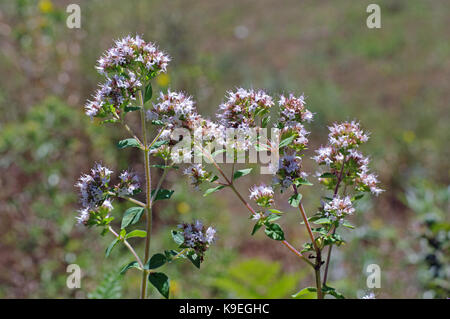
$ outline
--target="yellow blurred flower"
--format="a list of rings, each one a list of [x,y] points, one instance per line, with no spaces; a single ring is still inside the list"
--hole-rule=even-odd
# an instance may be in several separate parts
[[[189,212],[190,210],[190,205],[188,203],[184,202],[181,202],[177,204],[176,208],[178,212],[178,213],[183,214],[185,214]]]
[[[410,130],[408,130],[403,132],[403,139],[407,144],[408,142],[408,144],[413,142],[414,141],[416,136],[414,132]]]
[[[374,218],[376,219],[371,220],[370,225],[371,223],[371,227],[375,230],[380,230],[383,226],[384,225],[382,220],[378,218]]]
[[[169,295],[173,297],[174,296],[178,294],[180,290],[180,287],[177,281],[173,280],[171,280],[170,283],[170,288]]]
[[[48,13],[53,11],[53,5],[52,1],[48,0],[41,0],[39,3],[39,8],[42,13]]]
[[[170,78],[168,74],[164,73],[163,73],[158,76],[157,81],[158,85],[163,86],[161,87],[166,87],[168,86],[170,82]]]

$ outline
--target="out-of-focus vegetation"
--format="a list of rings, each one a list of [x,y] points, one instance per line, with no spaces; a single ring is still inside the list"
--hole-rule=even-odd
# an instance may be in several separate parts
[[[353,219],[359,230],[341,233],[349,244],[334,251],[329,281],[348,297],[359,297],[366,289],[365,265],[377,263],[382,269],[382,288],[375,291],[378,298],[398,298],[449,297],[448,239],[449,235],[449,152],[450,50],[449,33],[450,3],[444,0],[426,1],[417,0],[379,1],[382,12],[382,29],[366,28],[366,7],[371,1],[258,0],[234,1],[183,0],[165,1],[89,1],[16,0],[0,2],[0,187],[0,297],[87,298],[136,297],[140,275],[131,268],[125,281],[115,275],[131,258],[125,249],[116,249],[105,263],[104,251],[110,240],[75,224],[75,211],[78,207],[74,184],[81,172],[86,172],[96,160],[102,159],[117,171],[125,168],[129,162],[137,171],[142,171],[142,158],[132,151],[119,153],[113,147],[121,135],[117,128],[95,126],[83,113],[83,105],[95,87],[98,77],[93,67],[97,59],[113,40],[130,33],[144,34],[145,39],[156,42],[173,57],[167,76],[160,77],[158,85],[185,91],[194,96],[200,113],[213,115],[226,90],[239,86],[263,88],[274,94],[290,91],[306,94],[309,109],[315,112],[309,154],[326,140],[326,125],[333,121],[359,119],[363,127],[373,133],[366,147],[386,191],[375,201],[362,201]],[[251,227],[245,211],[226,193],[204,199],[176,172],[171,172],[167,184],[175,190],[174,201],[156,205],[154,252],[171,242],[169,232],[178,222],[200,217],[218,228],[219,240],[211,250],[201,272],[193,272],[191,265],[180,264],[170,268],[171,295],[176,298],[261,297],[287,297],[312,282],[303,272],[304,265],[262,234],[250,235]],[[290,241],[299,246],[305,236],[296,212],[292,211],[282,222]],[[66,266],[72,263],[80,264],[83,274],[81,289],[70,290],[66,286]],[[67,4],[80,3],[82,15],[81,29],[68,29],[65,24]],[[304,192],[306,211],[311,212],[320,204],[307,198],[317,198],[319,187]],[[305,169],[314,171],[315,167],[306,156]],[[126,204],[115,207],[120,211]]]

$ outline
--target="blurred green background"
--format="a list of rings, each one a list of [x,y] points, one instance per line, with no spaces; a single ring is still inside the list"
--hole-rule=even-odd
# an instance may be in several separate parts
[[[128,34],[143,34],[146,41],[154,41],[173,57],[168,74],[158,79],[158,87],[185,91],[194,96],[200,113],[213,116],[226,91],[237,86],[263,88],[274,95],[286,92],[305,93],[309,109],[317,115],[308,129],[312,132],[304,166],[313,173],[316,168],[310,159],[314,149],[326,141],[327,125],[334,121],[359,119],[372,136],[363,151],[371,155],[373,170],[379,174],[385,192],[378,199],[362,201],[352,221],[358,229],[341,233],[348,245],[334,250],[329,283],[351,298],[361,297],[367,291],[365,267],[373,262],[381,266],[382,286],[374,291],[378,298],[447,298],[450,290],[449,241],[449,181],[450,23],[450,2],[445,0],[352,1],[244,0],[100,1],[0,0],[0,223],[0,298],[137,298],[140,276],[136,270],[130,270],[124,278],[116,274],[131,258],[126,248],[115,249],[107,261],[103,253],[111,238],[99,236],[98,230],[77,226],[74,218],[78,207],[75,181],[98,160],[118,171],[129,166],[142,173],[142,157],[137,151],[118,151],[114,146],[126,132],[114,125],[102,127],[92,124],[83,111],[83,106],[101,79],[94,68],[97,59],[115,40]],[[285,298],[313,282],[311,272],[285,249],[261,234],[250,237],[252,223],[247,222],[248,214],[227,190],[203,199],[178,172],[171,172],[166,186],[175,190],[174,200],[156,204],[153,251],[172,246],[169,232],[178,222],[200,218],[217,227],[219,238],[199,271],[187,263],[170,264],[166,271],[172,280],[171,293],[174,298]],[[290,241],[299,248],[306,238],[297,213],[279,200],[280,208],[290,211],[281,222]],[[83,274],[81,289],[66,288],[66,266],[72,263],[80,264]],[[382,29],[367,29],[366,6],[374,1],[381,6]],[[66,28],[66,5],[77,2],[81,8],[81,29]],[[313,187],[304,192],[306,210],[311,213],[319,204],[320,188]],[[244,193],[259,177],[246,177],[240,188]],[[123,211],[128,205],[121,202],[116,211]],[[153,289],[151,297],[160,297]]]

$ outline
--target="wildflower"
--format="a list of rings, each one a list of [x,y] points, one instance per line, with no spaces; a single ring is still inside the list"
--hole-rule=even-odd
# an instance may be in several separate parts
[[[135,173],[128,171],[124,171],[119,175],[120,181],[115,187],[115,190],[118,196],[128,196],[133,195],[138,191],[140,186],[138,177]]]
[[[109,189],[108,185],[112,171],[98,163],[96,163],[94,167],[91,169],[91,173],[82,175],[76,185],[74,185],[80,189],[81,202],[84,209],[94,209],[101,205],[106,198]]]
[[[336,178],[330,180],[330,178],[321,178],[322,173],[318,173],[319,181],[332,189],[343,179],[346,185],[354,185],[357,190],[364,191],[370,191],[377,196],[383,191],[377,186],[378,182],[376,175],[370,174],[368,169],[369,159],[356,149],[362,143],[368,141],[368,135],[360,129],[359,123],[353,122],[335,123],[329,127],[329,138],[328,145],[320,147],[316,152],[316,156],[312,157],[319,165],[326,165],[329,169],[330,176],[334,175]]]
[[[345,198],[341,198],[338,196],[334,197],[329,203],[325,204],[324,209],[324,210],[327,214],[328,217],[333,220],[339,219],[347,215],[352,215],[355,210],[352,205],[352,203],[350,197],[346,196]]]
[[[79,224],[84,224],[86,225],[90,217],[89,210],[87,209],[82,209],[78,211],[79,213],[79,214],[76,218]]]
[[[328,135],[329,139],[329,144],[338,149],[344,148],[345,149],[350,149],[358,146],[368,140],[368,135],[363,132],[360,128],[359,123],[353,121],[351,122],[335,123],[329,127],[330,134]]]
[[[298,123],[305,122],[311,122],[313,118],[313,114],[305,108],[305,100],[303,95],[297,98],[293,94],[289,94],[288,98],[283,95],[280,96],[279,104],[281,112],[280,113],[280,122],[284,125],[290,126],[294,126]]]
[[[212,244],[215,240],[216,229],[212,227],[208,227],[205,234],[206,240],[208,244]]]
[[[197,220],[191,224],[184,223],[177,226],[183,231],[182,233],[184,240],[183,244],[185,247],[193,249],[198,256],[200,257],[200,261],[203,261],[204,254],[211,244],[215,242],[216,232],[215,228],[211,227],[206,228],[201,221]]]
[[[319,164],[324,164],[328,166],[332,163],[333,163],[333,159],[332,155],[334,152],[333,148],[329,146],[325,146],[327,147],[321,147],[315,151],[318,154],[312,158],[315,161]]]
[[[186,124],[197,115],[195,104],[191,97],[186,95],[182,92],[173,92],[169,90],[165,93],[161,92],[158,99],[158,103],[154,104],[152,110],[147,111],[147,120],[158,120],[170,126],[171,128],[176,127],[186,127]]]
[[[286,154],[280,158],[278,168],[278,170],[274,173],[278,176],[274,179],[275,183],[280,184],[282,191],[286,190],[288,188],[293,184],[299,179],[305,179],[308,175],[307,173],[302,171],[302,162],[301,157],[297,156],[294,154]]]
[[[250,194],[249,198],[253,200],[260,206],[265,207],[270,207],[272,203],[273,205],[274,199],[274,192],[272,188],[272,187],[262,184],[258,186],[254,185],[250,190]]]
[[[273,99],[262,90],[255,91],[254,89],[247,90],[240,88],[235,91],[237,92],[229,91],[227,93],[227,100],[220,105],[220,111],[217,116],[221,124],[226,128],[237,128],[246,129],[257,126],[255,120],[256,116],[260,117],[268,113],[270,109],[274,104]]]
[[[184,170],[184,174],[189,176],[191,181],[191,183],[194,187],[198,189],[201,183],[202,183],[208,179],[211,175],[211,173],[205,170],[201,164],[193,164]]]
[[[149,42],[147,43],[138,36],[134,37],[128,36],[124,38],[116,41],[114,46],[110,49],[99,59],[96,67],[99,73],[105,76],[106,80],[95,93],[92,99],[87,102],[85,106],[85,113],[92,118],[95,117],[103,117],[109,114],[115,117],[127,106],[131,103],[136,100],[136,94],[138,90],[142,90],[144,83],[141,81],[146,81],[160,73],[165,72],[170,58],[161,51],[153,44]]]
[[[364,189],[364,188],[370,190],[370,192],[376,195],[377,197],[381,192],[382,194],[383,190],[377,186],[379,182],[376,175],[367,173],[365,170],[359,173],[358,172],[358,177],[356,180],[360,187]]]
[[[299,123],[288,126],[284,126],[281,130],[281,138],[284,139],[284,137],[288,137],[294,135],[294,138],[292,142],[288,146],[298,151],[305,149],[308,143],[309,142],[307,137],[310,133],[305,129],[303,125]]]
[[[252,220],[260,221],[259,220],[264,218],[265,217],[266,217],[264,213],[260,212],[258,212],[254,214],[251,217]]]
[[[115,41],[115,45],[104,53],[104,54],[97,62],[96,68],[100,74],[106,75],[110,73],[120,71],[120,69],[130,69],[135,66],[152,74],[153,76],[161,72],[166,72],[167,66],[171,59],[168,55],[161,51],[151,42],[146,42],[138,35],[135,37],[128,36],[122,39]]]
[[[368,293],[361,298],[362,299],[376,299],[375,294],[373,292],[369,292],[371,293]]]

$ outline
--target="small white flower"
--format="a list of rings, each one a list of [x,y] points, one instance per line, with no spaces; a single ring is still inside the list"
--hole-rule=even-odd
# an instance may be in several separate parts
[[[325,212],[331,213],[335,216],[339,218],[344,216],[347,215],[353,214],[355,210],[352,205],[352,204],[351,200],[349,196],[344,197],[346,198],[341,198],[338,196],[334,197],[329,203],[325,204],[324,209]]]
[[[262,184],[258,186],[254,185],[251,189],[250,187],[250,194],[249,198],[253,200],[255,200],[256,203],[261,206],[266,207],[270,206],[274,201],[274,192],[272,187],[271,186],[267,186],[264,184]]]

